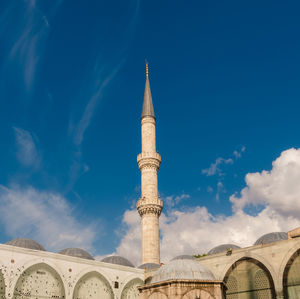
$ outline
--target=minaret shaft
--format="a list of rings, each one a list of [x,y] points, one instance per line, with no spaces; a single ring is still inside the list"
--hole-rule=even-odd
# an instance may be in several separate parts
[[[147,74],[146,81],[141,125],[142,145],[142,152],[138,155],[137,160],[141,173],[141,197],[137,203],[137,208],[141,217],[142,235],[142,264],[147,263],[160,263],[160,251],[159,228],[159,217],[163,208],[163,204],[158,195],[158,186],[157,173],[159,169],[161,161],[161,157],[156,151],[155,119],[148,75]]]

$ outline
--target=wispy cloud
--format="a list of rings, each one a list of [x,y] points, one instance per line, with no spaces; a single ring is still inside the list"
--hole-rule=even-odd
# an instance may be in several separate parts
[[[19,237],[25,237],[35,239],[48,249],[56,251],[68,247],[78,247],[88,249],[92,248],[96,233],[93,225],[80,222],[74,213],[73,209],[64,197],[55,193],[43,191],[39,191],[31,187],[22,188],[17,186],[7,187],[0,185],[0,211],[2,216],[0,220],[7,235],[12,238]]]
[[[222,170],[222,166],[227,165],[233,164],[234,162],[234,158],[237,159],[241,158],[242,157],[242,153],[244,153],[246,149],[243,145],[240,150],[234,150],[233,155],[232,153],[233,156],[229,158],[218,157],[215,162],[211,163],[211,164],[207,169],[203,169],[201,174],[205,174],[207,176],[215,176],[213,175],[223,176],[224,174],[224,172]]]
[[[234,150],[233,154],[236,159],[237,159],[241,158],[243,153],[246,151],[246,147],[244,146],[242,146],[240,150]]]
[[[16,154],[18,159],[22,165],[29,167],[33,167],[35,169],[39,168],[41,161],[41,156],[37,149],[36,144],[36,143],[33,136],[30,132],[20,128],[15,127],[12,129],[14,129],[16,140],[17,150]]]
[[[233,164],[233,159],[231,158],[225,159],[221,157],[218,157],[215,162],[210,165],[209,168],[205,169],[202,170],[202,174],[204,174],[208,176],[219,175],[219,176],[223,174],[221,169],[221,165],[232,164]]]
[[[182,200],[190,198],[190,195],[188,194],[183,193],[183,194],[176,196],[174,195],[168,196],[164,198],[163,199],[165,203],[168,207],[173,207],[181,202]]]
[[[95,74],[94,79],[95,85],[93,89],[93,92],[88,103],[87,104],[78,124],[75,128],[74,137],[74,143],[76,146],[80,146],[83,140],[84,134],[89,125],[94,114],[96,108],[99,101],[103,95],[103,91],[116,75],[125,61],[123,58],[118,64],[118,65],[114,67],[106,77],[103,77],[104,70],[101,68],[95,70]]]
[[[129,46],[135,30],[138,17],[139,14],[140,0],[132,0],[130,3],[132,13],[128,23],[123,29],[123,44],[117,49],[116,53],[112,53],[113,59],[103,61],[102,54],[98,55],[97,59],[95,59],[94,67],[92,69],[92,73],[86,76],[90,78],[88,85],[83,87],[85,96],[85,98],[89,99],[78,121],[74,123],[70,123],[70,130],[73,141],[76,148],[74,152],[72,165],[70,167],[70,180],[67,189],[71,189],[74,184],[80,175],[80,174],[84,172],[84,164],[81,158],[81,146],[83,142],[85,133],[88,128],[97,109],[99,103],[103,97],[106,88],[114,79],[127,59]]]
[[[35,82],[38,66],[44,51],[45,42],[49,32],[49,21],[45,14],[40,10],[36,1],[13,0],[8,2],[7,6],[0,15],[0,39],[5,42],[6,47],[4,47],[3,55],[6,56],[5,62],[2,66],[2,70],[5,75],[13,74],[18,73],[22,75],[24,85],[29,92]],[[52,4],[52,9],[49,14],[51,14],[57,9],[61,2],[62,1],[54,0]]]
[[[205,206],[199,206],[192,209],[181,209],[167,208],[161,216],[160,221],[161,243],[161,253],[162,261],[166,262],[176,255],[205,253],[215,246],[227,243],[232,243],[243,247],[251,245],[262,235],[274,231],[287,231],[296,227],[300,226],[300,205],[299,201],[300,195],[300,149],[290,149],[285,151],[275,160],[271,171],[264,171],[246,174],[246,186],[241,192],[239,197],[236,193],[229,198],[233,209],[232,215],[212,215]],[[127,230],[117,249],[117,253],[125,256],[140,265],[140,241],[141,237],[140,218],[136,210],[130,210],[125,212],[122,223]],[[250,206],[261,206],[257,213],[249,213],[246,208]],[[220,183],[218,188],[224,188]]]

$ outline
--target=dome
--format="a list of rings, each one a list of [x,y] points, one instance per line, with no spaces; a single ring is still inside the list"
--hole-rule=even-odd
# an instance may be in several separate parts
[[[141,265],[137,268],[142,269],[150,270],[154,269],[158,269],[160,266],[159,264],[151,263],[145,263]]]
[[[174,260],[163,266],[155,273],[151,281],[153,283],[170,280],[175,279],[181,279],[202,280],[215,280],[213,275],[208,268],[204,266],[199,262],[193,260],[187,259],[180,259],[178,260]]]
[[[59,250],[59,254],[67,255],[69,256],[81,258],[85,259],[94,260],[94,258],[86,251],[82,249],[78,248],[67,248],[60,251]]]
[[[196,259],[194,256],[190,255],[180,255],[178,256],[177,256],[172,259],[171,260],[171,261],[175,260],[184,259],[192,260]]]
[[[14,239],[9,241],[4,244],[8,245],[25,248],[37,250],[44,251],[46,251],[44,247],[37,242],[31,239],[23,238],[16,238]]]
[[[239,249],[240,247],[236,245],[232,244],[223,244],[218,246],[217,246],[211,249],[207,254],[208,255],[216,254],[220,253],[225,252],[229,249]]]
[[[262,236],[254,243],[254,245],[267,244],[268,244],[279,241],[283,240],[287,240],[288,238],[288,234],[285,232],[271,232],[273,233],[269,233]]]
[[[130,267],[134,267],[134,266],[130,261],[123,257],[119,256],[108,256],[101,260],[103,262],[108,263],[121,265]]]

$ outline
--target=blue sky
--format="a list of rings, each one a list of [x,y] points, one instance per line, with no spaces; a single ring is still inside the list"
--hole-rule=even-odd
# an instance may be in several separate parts
[[[167,259],[170,248],[166,245],[174,230],[182,229],[183,247],[176,247],[170,255],[185,252],[204,252],[221,241],[210,236],[203,244],[199,241],[188,243],[189,233],[199,229],[197,241],[202,237],[207,225],[223,223],[228,229],[227,240],[242,245],[251,244],[260,233],[275,230],[287,230],[300,223],[298,218],[288,207],[296,203],[300,192],[297,186],[300,161],[298,148],[300,144],[300,87],[299,83],[300,47],[299,4],[293,1],[253,1],[248,3],[241,1],[132,1],[4,0],[0,2],[0,166],[0,198],[2,210],[0,241],[5,242],[14,237],[30,237],[40,242],[52,252],[67,247],[82,247],[99,256],[117,252],[138,261],[128,248],[133,247],[138,251],[139,242],[138,219],[134,207],[139,196],[140,176],[135,157],[140,151],[140,122],[145,76],[145,58],[149,61],[151,87],[157,121],[157,147],[163,159],[159,176],[159,191],[166,204],[161,222],[163,255]],[[239,212],[249,216],[249,223],[258,223],[253,229],[245,224],[249,232],[249,241],[241,237],[242,231],[232,233],[232,226]],[[283,187],[276,194],[284,194],[281,201],[266,191],[279,185]],[[184,228],[184,217],[196,220]],[[208,217],[208,222],[196,222],[200,218]],[[284,198],[287,190],[293,193]]]

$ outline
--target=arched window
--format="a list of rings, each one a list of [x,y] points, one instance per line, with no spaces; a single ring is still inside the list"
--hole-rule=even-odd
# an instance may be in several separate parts
[[[108,281],[102,275],[97,272],[89,272],[80,279],[76,285],[73,295],[73,299],[113,299],[114,295],[111,287]]]
[[[227,273],[224,280],[225,288],[225,297],[228,299],[271,299],[275,298],[275,291],[273,282],[270,274],[266,267],[261,263],[254,259],[248,258],[243,258],[233,264]]]
[[[17,299],[30,298],[52,298],[61,299],[65,298],[65,293],[62,281],[60,277],[56,271],[51,267],[45,264],[41,263],[32,266],[25,270],[20,276],[18,280],[14,290],[14,294],[13,298]]]
[[[139,286],[140,286],[144,283],[143,282],[142,280],[137,278],[132,280],[127,283],[122,292],[121,299],[138,299],[139,297],[138,285]]]
[[[300,249],[295,253],[294,253],[288,262],[285,268],[283,278],[283,285],[284,297],[285,299],[290,298],[300,298]]]

